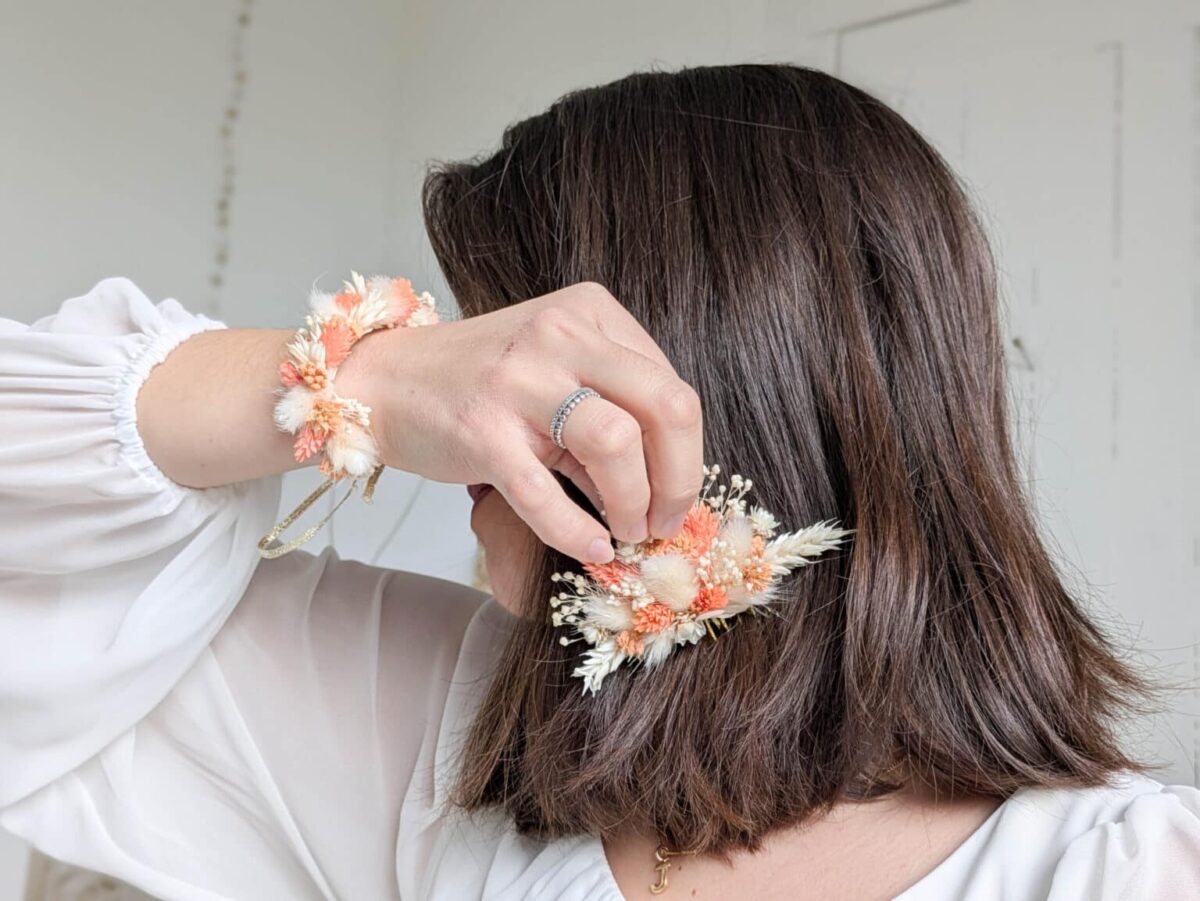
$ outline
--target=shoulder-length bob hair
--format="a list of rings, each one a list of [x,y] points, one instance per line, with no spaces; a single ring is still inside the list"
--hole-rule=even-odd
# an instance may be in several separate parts
[[[719,853],[757,846],[770,831],[800,822],[844,797],[870,795],[913,780],[947,794],[1007,795],[1024,786],[1089,786],[1132,764],[1114,737],[1115,718],[1142,687],[1065,587],[1037,531],[1011,448],[995,272],[986,241],[959,184],[937,152],[902,118],[877,99],[827,74],[788,65],[743,65],[640,74],[564,97],[544,113],[509,127],[496,154],[432,171],[424,193],[426,223],[436,255],[466,316],[478,314],[583,281],[601,282],[636,316],[702,398],[707,460],[755,479],[757,498],[789,525],[836,517],[856,532],[845,551],[793,575],[775,617],[745,617],[719,639],[681,650],[655,671],[622,668],[591,698],[571,675],[581,646],[560,647],[548,616],[549,574],[573,563],[544,548],[530,575],[525,618],[503,651],[463,751],[456,802],[469,809],[500,806],[523,832],[546,837],[634,828],[658,835],[671,846]]]

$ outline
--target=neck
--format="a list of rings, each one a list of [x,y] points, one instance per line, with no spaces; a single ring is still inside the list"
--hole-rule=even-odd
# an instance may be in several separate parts
[[[727,862],[710,855],[656,855],[662,842],[654,836],[630,833],[605,842],[605,850],[616,881],[627,900],[659,897],[687,899],[741,897],[793,899],[840,897],[891,899],[921,879],[959,847],[1000,806],[996,799],[973,797],[937,800],[930,791],[905,789],[871,801],[843,801],[820,817],[770,835],[758,852],[734,852]],[[665,880],[666,890],[651,892],[652,883],[659,889]]]

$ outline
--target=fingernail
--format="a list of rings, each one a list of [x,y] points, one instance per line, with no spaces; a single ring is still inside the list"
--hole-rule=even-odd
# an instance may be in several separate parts
[[[656,530],[655,535],[660,538],[672,538],[682,529],[686,514],[681,514],[667,521],[661,528]]]
[[[611,561],[615,558],[615,553],[610,541],[598,538],[593,540],[589,546],[587,557],[588,562],[601,563],[606,563]]]

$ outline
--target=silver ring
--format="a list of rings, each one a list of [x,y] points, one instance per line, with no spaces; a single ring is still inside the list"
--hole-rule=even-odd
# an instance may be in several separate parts
[[[600,397],[599,393],[592,388],[582,387],[576,389],[569,394],[559,406],[551,421],[550,432],[551,438],[558,447],[565,450],[566,446],[563,442],[563,431],[568,417],[581,402],[590,397]]]

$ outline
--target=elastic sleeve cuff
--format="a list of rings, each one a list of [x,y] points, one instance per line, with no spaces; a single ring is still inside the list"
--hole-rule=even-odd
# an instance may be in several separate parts
[[[214,489],[198,489],[182,486],[166,476],[147,454],[137,423],[137,398],[142,386],[155,366],[164,361],[175,348],[189,338],[202,332],[226,329],[224,323],[191,313],[185,318],[167,320],[165,327],[155,333],[147,334],[144,346],[134,354],[120,375],[113,397],[113,416],[122,459],[129,465],[157,491],[173,494],[210,491]]]

